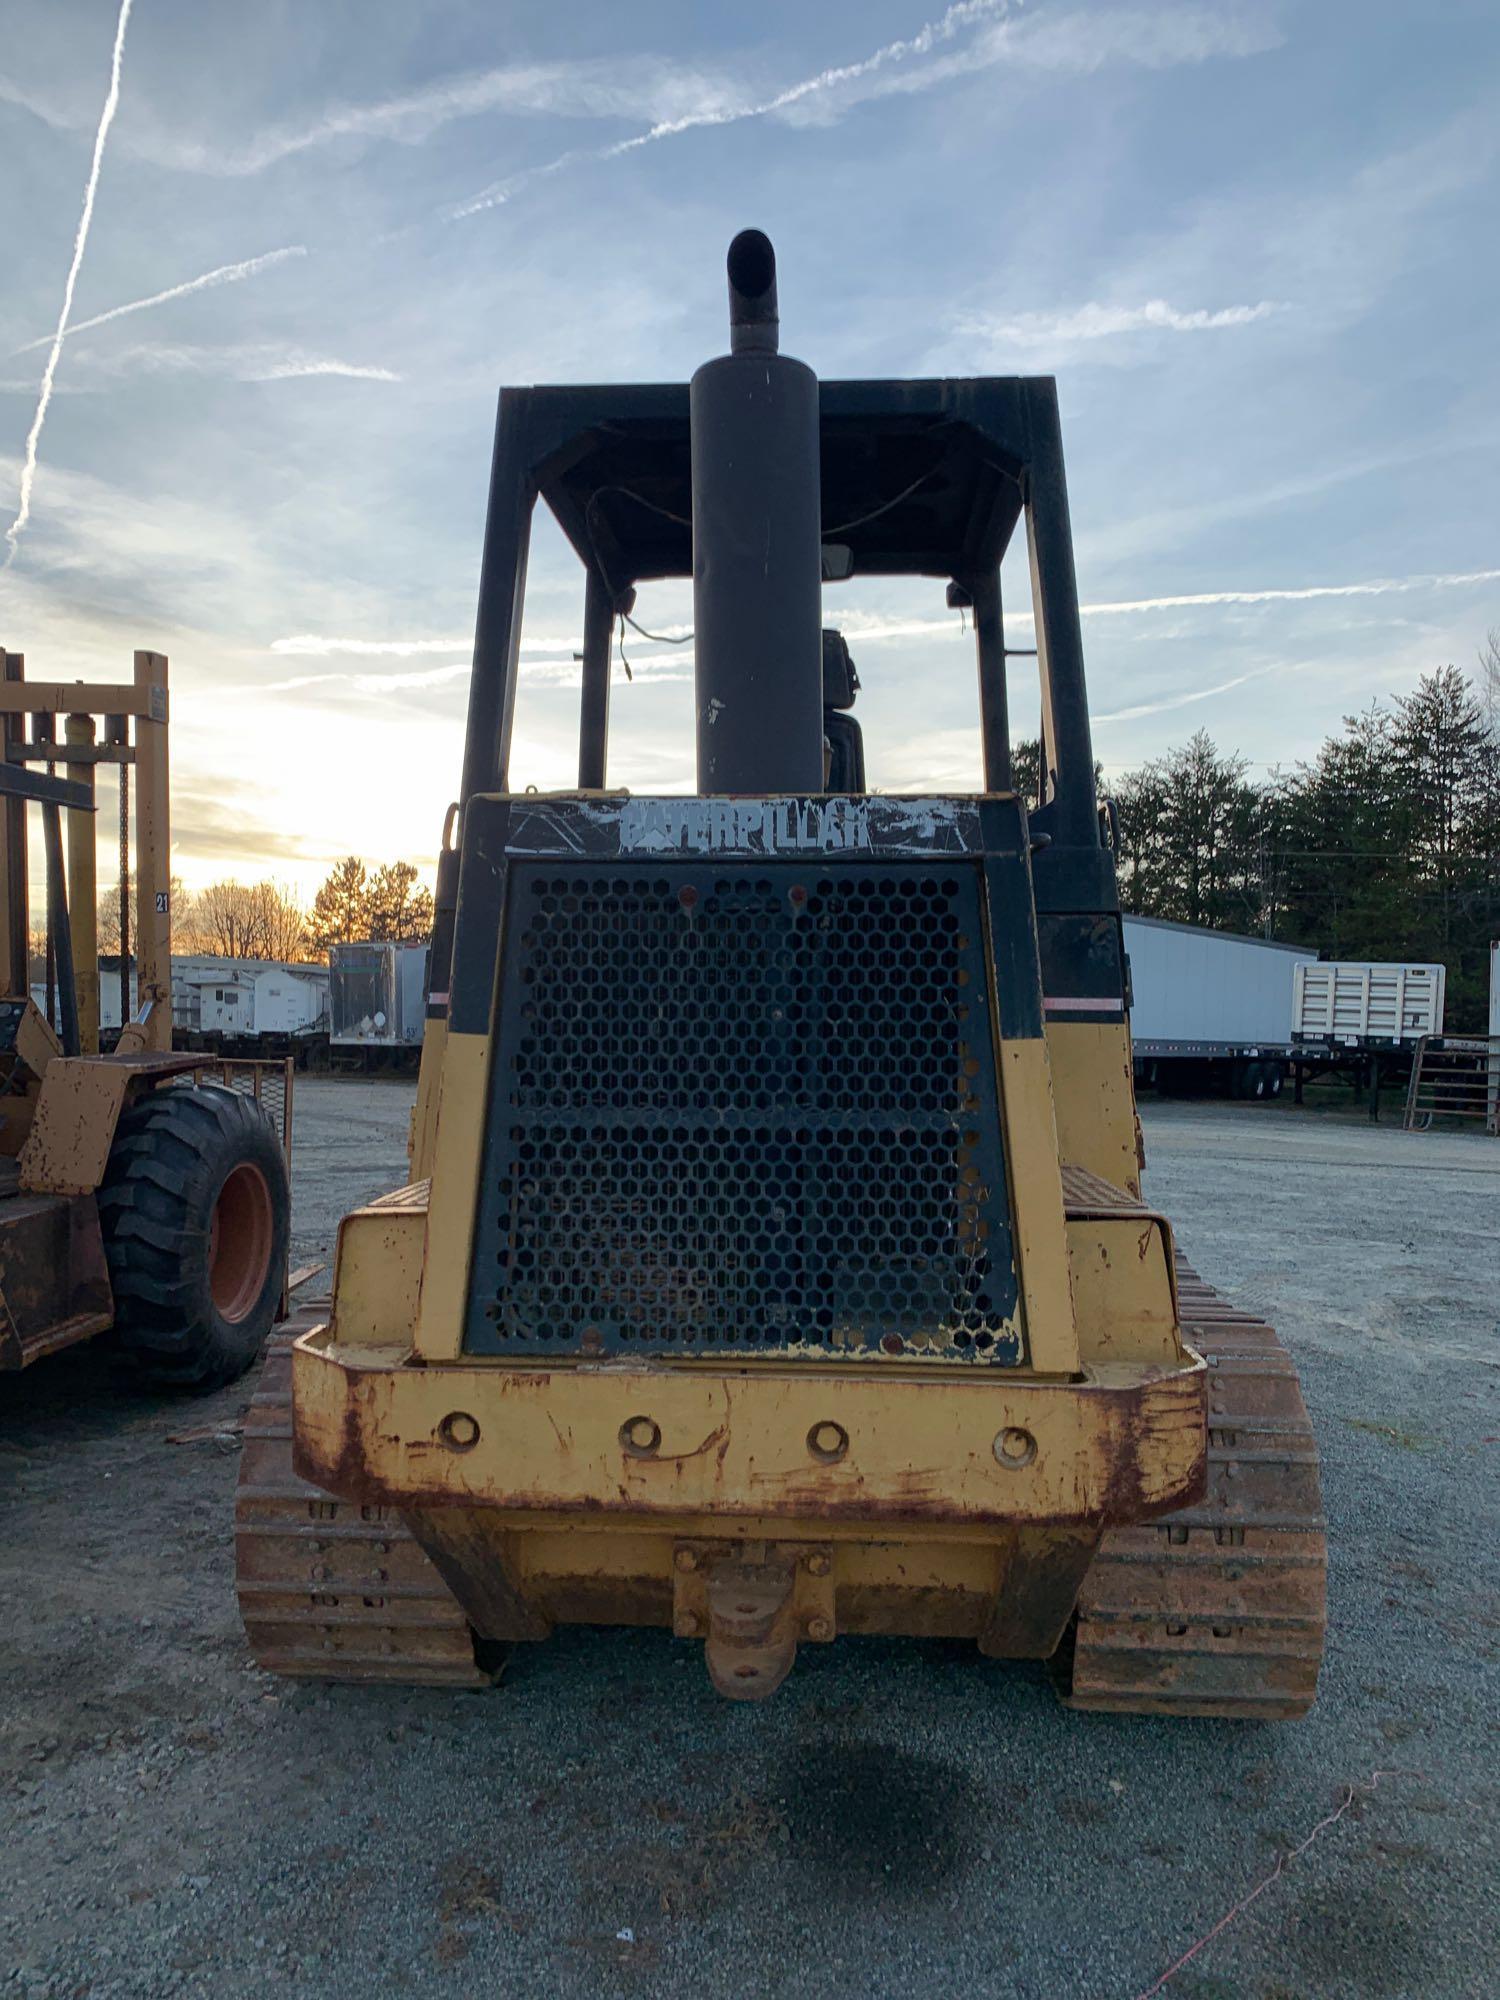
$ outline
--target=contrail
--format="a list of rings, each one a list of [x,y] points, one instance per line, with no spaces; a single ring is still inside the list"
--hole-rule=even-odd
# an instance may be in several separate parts
[[[1472,572],[1423,574],[1406,578],[1387,578],[1347,584],[1249,590],[1232,590],[1080,605],[1082,615],[1114,615],[1182,608],[1318,600],[1408,593],[1425,589],[1442,589],[1500,580],[1500,569],[1492,568]]]
[[[1132,600],[1081,602],[1078,609],[1083,618],[1139,615],[1179,609],[1210,608],[1380,596],[1453,588],[1500,581],[1500,567],[1470,572],[1424,574],[1407,577],[1289,588],[1265,588],[1168,595]],[[953,618],[887,618],[875,613],[849,613],[839,622],[847,638],[874,641],[954,632]],[[1007,611],[1007,624],[1031,622],[1031,609],[1018,607]]]
[[[937,21],[925,23],[915,35],[889,42],[858,62],[827,68],[755,104],[700,110],[654,124],[646,131],[604,147],[571,150],[546,163],[519,171],[446,212],[450,220],[459,220],[501,205],[526,186],[575,164],[607,162],[690,130],[722,126],[776,114],[817,95],[911,58],[929,54],[937,44],[949,41],[962,30],[985,17],[1009,12],[1010,0],[956,0]]]
[[[1429,574],[1337,584],[1213,592],[1080,604],[1082,617],[1142,614],[1174,609],[1402,594],[1500,581],[1500,567],[1470,572]],[[409,658],[426,654],[451,654],[464,651],[471,642],[464,637],[379,640],[301,633],[272,640],[268,650],[278,656],[325,658],[336,656]],[[837,623],[848,639],[857,643],[926,636],[957,637],[960,629],[957,617],[898,617],[849,609],[840,611]],[[541,667],[544,655],[572,653],[577,638],[528,639],[524,655]],[[1007,626],[1033,622],[1030,608],[1007,609]],[[641,658],[669,658],[642,650]]]
[[[8,569],[15,559],[21,534],[29,521],[31,496],[37,465],[37,450],[51,397],[56,369],[67,330],[76,284],[87,241],[106,141],[118,105],[124,42],[132,0],[121,0],[112,56],[109,88],[96,134],[91,166],[57,327],[45,369],[35,415],[26,440],[17,514],[5,534],[8,550],[1,569]]]
[[[146,297],[125,303],[67,327],[67,338],[125,316],[205,290],[241,281],[289,259],[308,255],[306,246],[299,244],[278,249],[259,256],[218,267],[199,276]],[[9,359],[46,345],[51,336],[42,336],[11,351]]]
[[[393,383],[399,383],[404,379],[400,374],[380,365],[355,363],[334,359],[296,357],[267,364],[263,373],[251,376],[247,379],[270,381],[310,377],[328,376]]]
[[[300,675],[278,681],[249,685],[228,691],[253,696],[306,690],[311,687],[341,685],[365,695],[378,695],[443,685],[468,678],[473,670],[468,659],[439,667],[382,673],[337,670]],[[544,658],[523,651],[519,663],[522,678],[542,684],[567,688],[581,685],[582,673],[575,651],[563,658]],[[691,680],[691,655],[685,664],[681,655],[632,655],[635,678],[655,683]]]
[[[1184,333],[1242,327],[1284,310],[1282,303],[1268,300],[1216,309],[1180,309],[1161,299],[1152,299],[1139,306],[1112,306],[1091,302],[1070,311],[1021,313],[1006,320],[981,313],[961,313],[953,324],[957,336],[1003,346],[1052,347],[1067,342],[1096,340],[1146,330]]]
[[[268,650],[275,655],[320,658],[343,654],[359,657],[410,657],[423,654],[460,653],[472,647],[472,637],[401,640],[371,640],[308,634],[273,639]],[[548,640],[527,640],[526,652],[569,652],[578,642],[576,637]]]
[[[1105,724],[1145,717],[1169,711],[1216,696],[1267,675],[1287,671],[1298,671],[1312,662],[1292,663],[1278,663],[1251,670],[1212,686],[1166,697],[1110,712],[1092,714],[1091,719],[1095,724]]]

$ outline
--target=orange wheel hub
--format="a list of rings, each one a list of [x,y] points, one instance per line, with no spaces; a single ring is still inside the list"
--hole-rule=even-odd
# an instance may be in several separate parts
[[[235,1324],[248,1317],[261,1295],[269,1269],[274,1241],[274,1211],[270,1188],[260,1168],[246,1161],[232,1169],[220,1188],[212,1218],[209,1247],[209,1282],[214,1305],[225,1320]]]

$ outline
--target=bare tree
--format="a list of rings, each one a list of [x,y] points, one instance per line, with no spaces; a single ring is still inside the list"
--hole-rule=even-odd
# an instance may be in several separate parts
[[[191,952],[207,948],[196,943],[197,927],[195,900],[187,891],[181,878],[174,875],[169,880],[169,891],[174,951]],[[121,937],[120,906],[121,885],[117,880],[101,893],[97,915],[98,945],[101,954],[112,956],[119,952]],[[134,951],[135,917],[133,883],[129,927],[132,955]]]
[[[1487,733],[1495,742],[1500,743],[1500,626],[1489,630],[1478,654],[1478,696]]]
[[[271,959],[293,961],[299,959],[307,947],[308,918],[305,910],[293,892],[269,880],[255,884],[250,892],[255,901],[255,911],[264,948],[262,955]]]
[[[230,880],[209,885],[198,898],[198,919],[205,950],[216,955],[231,958],[260,958],[269,956],[265,928],[265,916],[257,889]]]

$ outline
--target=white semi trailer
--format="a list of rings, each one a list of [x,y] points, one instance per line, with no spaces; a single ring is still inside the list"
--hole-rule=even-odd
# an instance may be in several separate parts
[[[1253,1099],[1278,1096],[1290,1068],[1301,1074],[1337,1069],[1370,1083],[1375,1104],[1382,1078],[1403,1072],[1419,1039],[1442,1032],[1445,980],[1442,965],[1395,962],[1320,961],[1313,950],[1136,915],[1122,919],[1130,973],[1132,1041],[1138,1079],[1171,1094],[1227,1093]]]
[[[330,954],[332,1010],[331,1047],[336,1061],[357,1059],[360,1067],[412,1067],[418,1059],[424,1032],[428,946],[425,942],[353,942],[334,945]]]
[[[1173,1094],[1225,1090],[1234,1096],[1259,1099],[1279,1095],[1293,1053],[1294,970],[1317,961],[1315,951],[1164,920],[1127,915],[1123,921],[1129,976],[1132,1040],[1138,1078]]]

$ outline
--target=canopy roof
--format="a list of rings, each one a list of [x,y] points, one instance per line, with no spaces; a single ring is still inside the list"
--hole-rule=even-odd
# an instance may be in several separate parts
[[[1021,510],[1024,478],[1037,474],[1037,455],[1056,434],[1055,385],[1046,377],[821,383],[823,540],[850,549],[852,575],[901,574],[967,578],[999,563]],[[643,578],[688,576],[692,570],[689,402],[686,384],[509,390],[535,483],[585,564],[598,570],[614,592]]]

